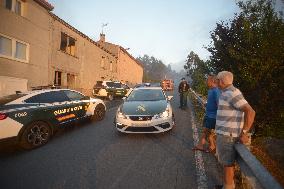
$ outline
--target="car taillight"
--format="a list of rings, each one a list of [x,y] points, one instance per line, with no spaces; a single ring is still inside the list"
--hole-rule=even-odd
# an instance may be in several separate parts
[[[0,113],[0,120],[3,120],[7,118],[7,115],[2,113]]]

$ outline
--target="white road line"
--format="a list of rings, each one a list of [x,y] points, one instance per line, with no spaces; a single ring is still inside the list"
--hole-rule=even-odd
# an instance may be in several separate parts
[[[207,189],[208,187],[207,182],[207,178],[205,172],[204,163],[201,151],[195,151],[196,170],[197,178],[197,188],[200,189]],[[198,143],[199,139],[197,128],[195,124],[194,117],[193,113],[191,111],[191,118],[193,134],[194,145],[195,147]]]

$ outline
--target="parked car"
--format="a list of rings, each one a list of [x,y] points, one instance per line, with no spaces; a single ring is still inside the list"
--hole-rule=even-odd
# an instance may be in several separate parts
[[[26,149],[30,149],[41,146],[47,143],[54,132],[59,126],[68,123],[83,119],[84,118],[89,118],[100,121],[105,117],[106,107],[103,101],[99,99],[95,99],[84,95],[77,91],[66,89],[50,89],[48,90],[44,90],[32,91],[24,93],[19,93],[7,96],[0,97],[0,140],[5,140],[14,139],[22,147]]]
[[[114,121],[115,126],[118,131],[125,133],[158,133],[167,131],[172,129],[175,124],[174,115],[170,102],[171,96],[166,96],[161,87],[139,87],[132,90],[128,97],[125,97],[124,101],[119,107],[116,113]]]
[[[93,88],[93,95],[97,97],[101,97],[106,98],[110,100],[112,100],[116,97],[124,97],[127,93],[130,88],[127,85],[117,81],[97,81],[94,87]]]
[[[151,83],[141,83],[137,84],[133,87],[135,88],[146,87],[150,87],[151,85]]]

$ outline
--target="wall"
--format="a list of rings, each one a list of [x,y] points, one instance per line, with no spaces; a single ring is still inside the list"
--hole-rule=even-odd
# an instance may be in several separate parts
[[[143,67],[141,66],[134,60],[124,51],[120,49],[119,52],[118,72],[119,76],[119,80],[123,82],[128,83],[131,85],[134,85],[138,83],[142,83],[143,73]]]
[[[63,73],[62,82],[62,86],[67,86],[67,73],[74,74],[75,76],[75,84],[74,89],[81,91],[87,95],[91,95],[92,89],[96,81],[104,79],[113,79],[117,77],[117,72],[110,72],[110,62],[114,63],[113,64],[113,69],[115,70],[117,66],[117,62],[116,58],[99,47],[91,40],[86,37],[88,36],[83,37],[72,27],[68,25],[60,20],[52,18],[52,23],[51,46],[49,77],[49,83],[53,84],[54,80],[54,75],[55,71],[60,71]],[[61,31],[76,40],[75,51],[75,56],[72,56],[60,50],[61,36]],[[102,68],[101,65],[102,57],[104,57],[104,65]]]
[[[4,7],[4,1],[0,1],[0,18],[2,18],[0,24],[0,33],[13,38],[20,40],[29,44],[29,60],[27,63],[6,58],[0,57],[0,76],[6,76],[27,79],[29,88],[35,86],[43,85],[47,85],[48,81],[48,74],[49,34],[50,33],[49,24],[50,17],[47,10],[31,0],[26,0],[24,4],[24,9],[23,16],[18,15]]]

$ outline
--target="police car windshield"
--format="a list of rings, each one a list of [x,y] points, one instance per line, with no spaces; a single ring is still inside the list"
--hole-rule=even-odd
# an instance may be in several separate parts
[[[166,100],[166,99],[162,91],[163,90],[157,89],[140,89],[132,91],[129,96],[128,95],[127,101],[153,101]]]
[[[17,99],[26,95],[28,94],[24,94],[22,93],[20,94],[14,94],[6,96],[0,97],[0,105],[4,105]]]

